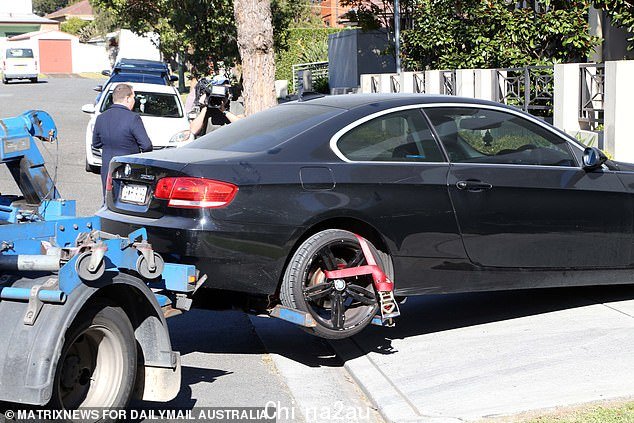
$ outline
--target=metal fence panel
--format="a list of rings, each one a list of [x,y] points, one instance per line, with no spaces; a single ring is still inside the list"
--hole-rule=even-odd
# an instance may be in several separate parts
[[[441,81],[440,86],[441,94],[446,95],[456,95],[456,70],[446,70],[440,72],[441,76]]]
[[[580,67],[580,90],[579,121],[587,124],[587,129],[592,130],[596,130],[599,126],[604,124],[604,100],[605,64],[582,64]]]
[[[292,71],[293,77],[292,86],[292,90],[294,93],[299,85],[299,72],[308,70],[311,71],[312,79],[314,81],[318,79],[324,78],[328,79],[328,61],[322,61],[318,62],[304,63],[292,65]]]
[[[495,93],[495,100],[502,103],[520,108],[525,111],[548,120],[552,118],[553,114],[554,78],[554,71],[552,66],[528,66],[519,68],[508,68],[496,69],[496,73],[497,81]]]

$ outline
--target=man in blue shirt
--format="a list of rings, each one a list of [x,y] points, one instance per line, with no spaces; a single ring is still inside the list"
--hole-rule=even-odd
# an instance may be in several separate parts
[[[104,195],[110,161],[113,157],[152,151],[152,144],[147,134],[140,116],[132,111],[135,103],[135,94],[131,86],[127,84],[117,84],[112,93],[112,106],[97,117],[93,132],[92,147],[102,149],[102,165],[101,169],[102,189]]]

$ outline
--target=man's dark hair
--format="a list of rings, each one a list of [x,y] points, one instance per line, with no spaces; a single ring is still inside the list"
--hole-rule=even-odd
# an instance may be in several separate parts
[[[128,96],[132,95],[133,89],[130,85],[126,84],[119,84],[114,88],[112,96],[113,103],[120,103],[124,101]]]

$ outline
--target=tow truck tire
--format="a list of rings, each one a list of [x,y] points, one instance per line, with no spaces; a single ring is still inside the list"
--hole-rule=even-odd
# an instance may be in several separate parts
[[[329,339],[341,339],[349,337],[363,330],[377,313],[379,306],[371,276],[366,275],[348,279],[344,288],[336,289],[334,283],[326,281],[323,271],[327,268],[325,255],[335,262],[329,265],[333,270],[359,266],[366,264],[359,242],[353,233],[344,230],[328,229],[312,235],[297,249],[286,268],[280,290],[280,298],[284,306],[309,313],[317,323],[316,327],[302,329],[312,334]],[[378,264],[391,280],[393,277],[393,267],[389,255],[379,251],[368,241],[371,250]],[[338,295],[342,296],[341,302],[336,306]],[[319,290],[306,292],[307,288]],[[343,318],[336,317],[343,314]]]
[[[70,410],[81,408],[104,407],[110,409],[126,407],[132,395],[137,369],[137,351],[134,331],[129,319],[123,309],[104,302],[99,302],[91,305],[80,313],[66,333],[65,342],[56,370],[52,397],[49,404],[49,408]]]

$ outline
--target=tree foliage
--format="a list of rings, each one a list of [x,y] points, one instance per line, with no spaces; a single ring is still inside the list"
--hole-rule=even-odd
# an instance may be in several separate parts
[[[340,29],[323,27],[319,28],[290,28],[286,31],[287,35],[287,49],[279,49],[276,53],[276,79],[292,80],[292,66],[301,63],[307,63],[328,60],[328,35],[340,31]]]
[[[413,29],[403,31],[403,64],[408,69],[478,68],[511,67],[565,62],[584,61],[598,42],[596,38],[589,35],[587,14],[590,4],[589,0],[535,0],[535,8],[517,8],[514,2],[503,0],[415,0],[413,19]]]
[[[278,53],[289,48],[289,39],[292,29],[299,28],[323,28],[325,25],[317,13],[312,9],[309,0],[271,0],[271,7],[273,20],[275,48]]]
[[[612,24],[625,30],[630,33],[628,40],[628,50],[634,50],[634,5],[631,0],[593,0],[594,8],[601,9],[611,18]]]
[[[158,34],[160,41],[160,48],[166,57],[173,58],[179,53],[187,52],[188,58],[198,73],[207,73],[210,65],[222,61],[230,64],[235,62],[238,56],[236,40],[236,31],[234,21],[232,0],[93,0],[94,4],[110,13],[116,23],[138,34],[153,32]]]
[[[340,4],[346,7],[350,7],[350,11],[346,13],[343,17],[354,23],[364,30],[375,30],[381,28],[387,28],[393,31],[394,27],[394,0],[382,0],[378,1],[366,0],[340,0]],[[416,0],[400,0],[399,5],[399,11],[401,19],[401,27],[408,27],[415,7]]]
[[[91,22],[83,20],[77,17],[72,17],[66,21],[62,23],[60,27],[61,31],[75,35],[78,35],[85,27],[89,26]]]
[[[107,11],[120,26],[127,28],[138,34],[153,32],[159,34],[161,51],[166,57],[174,58],[176,54],[186,52],[188,61],[192,64],[194,73],[204,74],[209,72],[210,65],[216,65],[219,61],[228,66],[239,61],[236,27],[233,8],[233,0],[92,0],[93,4]],[[274,41],[276,48],[285,48],[287,41],[286,28],[305,19],[308,0],[271,0],[271,7],[274,30]]]
[[[70,4],[69,0],[33,0],[32,2],[33,12],[38,15],[43,16],[50,13],[54,12],[69,5]]]

